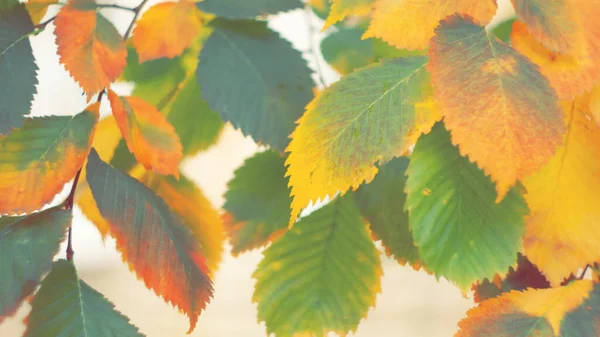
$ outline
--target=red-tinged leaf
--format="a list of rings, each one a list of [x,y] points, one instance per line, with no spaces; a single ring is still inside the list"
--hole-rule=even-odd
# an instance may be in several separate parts
[[[97,206],[102,216],[108,222],[110,234],[116,239],[117,249],[123,254],[123,259],[146,285],[167,302],[171,303],[186,314],[190,321],[190,333],[194,328],[200,314],[212,296],[213,289],[205,259],[199,246],[192,233],[171,211],[165,201],[148,188],[136,180],[112,167],[100,159],[96,151],[92,149],[88,158],[87,171],[87,178]]]
[[[168,2],[160,3],[151,7],[145,12],[137,23],[135,30],[133,31],[132,42],[137,51],[140,63],[159,58],[172,58],[181,54],[184,50],[190,46],[194,39],[200,33],[201,25],[199,18],[196,14],[196,7],[192,2],[184,0],[174,2]]]
[[[81,86],[86,93],[89,99],[91,95],[105,88],[119,76],[126,65],[127,52],[122,38],[114,26],[102,15],[98,11],[97,6],[94,0],[70,0],[67,5],[63,6],[57,15],[55,21],[55,29],[56,41],[61,62],[72,76]]]
[[[11,214],[28,213],[39,209],[52,200],[55,195],[61,191],[64,185],[74,177],[76,173],[82,166],[90,150],[99,113],[99,103],[95,103],[81,113],[74,116],[52,116],[26,119],[24,126],[20,129],[14,131],[7,136],[0,136],[0,199],[0,214],[5,213]]]
[[[458,146],[462,155],[477,163],[496,184],[498,203],[516,182],[534,172],[552,157],[561,142],[565,127],[562,111],[559,107],[555,93],[544,76],[539,73],[537,66],[513,49],[486,32],[484,28],[459,15],[444,19],[436,30],[436,35],[431,41],[429,69],[434,90],[444,116],[445,123],[452,135],[452,142]]]
[[[143,166],[160,174],[169,174],[179,177],[179,165],[182,158],[182,146],[173,126],[168,121],[165,116],[152,105],[137,97],[121,97],[109,90],[108,95],[111,105],[112,112],[130,151]]]

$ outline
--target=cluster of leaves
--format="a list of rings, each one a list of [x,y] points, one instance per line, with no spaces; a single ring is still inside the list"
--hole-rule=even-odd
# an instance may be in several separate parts
[[[106,298],[78,278],[72,260],[70,225],[75,201],[103,235],[113,237],[124,260],[146,286],[189,317],[191,332],[213,293],[211,278],[220,261],[226,236],[235,255],[268,245],[254,275],[258,317],[276,337],[307,335],[323,336],[332,331],[342,335],[356,330],[380,291],[381,263],[375,240],[398,262],[452,281],[463,291],[473,290],[478,304],[461,323],[457,336],[551,336],[588,337],[600,335],[600,287],[597,280],[581,280],[590,266],[597,274],[600,257],[599,195],[600,173],[600,27],[594,22],[600,13],[600,2],[589,0],[512,0],[517,17],[488,32],[485,27],[497,11],[495,0],[342,0],[280,1],[194,0],[167,1],[144,9],[147,0],[132,8],[97,3],[93,0],[69,0],[65,5],[55,0],[0,0],[0,215],[0,320],[13,314],[24,299],[33,298],[25,336],[135,336],[142,335]],[[206,149],[216,142],[226,121],[266,148],[244,162],[228,185],[222,214],[211,205],[200,189],[179,171],[182,160]],[[60,61],[92,103],[73,117],[27,117],[37,88],[37,68],[29,38],[50,27],[53,23]],[[323,56],[344,77],[319,93],[304,57],[264,21],[270,15],[306,6],[324,19],[328,35],[321,45]],[[102,14],[106,7],[132,12],[132,22],[123,35]],[[132,95],[122,96],[109,88],[116,80],[134,83]],[[57,205],[47,206],[71,179],[70,195]],[[311,203],[333,199],[298,221],[301,211]],[[68,241],[67,260],[52,262],[61,242]],[[100,121],[99,104],[109,104],[112,114]],[[58,15],[45,19],[48,6],[58,6]]]

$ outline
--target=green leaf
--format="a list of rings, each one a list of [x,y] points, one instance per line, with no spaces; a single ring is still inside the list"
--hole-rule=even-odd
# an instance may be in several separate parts
[[[109,163],[113,167],[124,172],[130,171],[137,163],[137,161],[133,154],[130,152],[125,139],[121,138],[114,151],[114,153]]]
[[[266,323],[268,334],[274,333],[277,337],[306,336],[325,336],[329,330],[344,336],[348,331],[355,331],[361,319],[365,317],[370,307],[374,306],[376,294],[380,291],[380,278],[382,274],[379,253],[370,237],[351,196],[343,196],[335,199],[325,206],[302,219],[289,231],[265,250],[263,258],[253,276],[257,280],[253,301],[258,303],[258,319]]]
[[[464,290],[476,281],[503,272],[516,262],[518,253],[522,247],[521,239],[524,234],[524,216],[529,212],[522,195],[523,189],[519,186],[511,188],[504,199],[499,203],[495,203],[496,196],[494,183],[477,166],[464,157],[460,156],[458,148],[452,144],[449,133],[442,123],[437,123],[429,134],[422,136],[415,146],[407,172],[408,178],[406,183],[407,199],[405,208],[409,211],[409,220],[411,229],[422,260],[427,269],[454,282]]]
[[[241,19],[252,18],[269,14],[276,14],[294,9],[301,8],[303,5],[302,1],[298,0],[246,0],[242,1],[236,0],[205,0],[198,2],[196,6],[202,11],[214,14],[220,17],[231,19]]]
[[[50,270],[54,256],[58,251],[60,242],[64,239],[67,226],[71,223],[71,211],[64,210],[57,208],[53,208],[27,216],[11,217],[0,217],[0,322],[6,317],[14,314],[21,302],[26,297],[31,294],[40,281],[42,276]]]
[[[135,326],[131,325],[128,318],[115,309],[113,304],[100,293],[79,278],[72,262],[64,260],[59,260],[52,265],[52,270],[44,280],[40,289],[33,299],[31,312],[27,320],[27,328],[24,337],[64,337],[68,336],[79,337],[124,337],[143,336]]]
[[[405,157],[398,157],[379,168],[379,172],[371,183],[361,186],[355,193],[357,204],[363,217],[367,220],[374,235],[381,240],[388,256],[392,256],[402,264],[409,263],[414,267],[419,267],[421,263],[419,257],[418,251],[413,241],[412,234],[409,229],[408,213],[403,209],[407,195],[404,192],[406,180],[405,172],[410,161]]]
[[[88,158],[87,171],[87,179],[97,206],[102,216],[108,223],[111,235],[116,239],[117,247],[130,267],[155,293],[181,310],[190,318],[190,332],[194,327],[200,313],[212,296],[212,285],[202,252],[192,233],[170,209],[163,199],[138,181],[108,165],[100,159],[96,151],[92,149]]]
[[[0,135],[5,134],[16,128],[23,126],[24,116],[31,112],[31,104],[36,91],[38,67],[35,62],[29,38],[34,29],[33,24],[26,9],[23,4],[15,6],[13,1],[5,1],[0,7],[0,103]]]
[[[274,151],[269,150],[257,154],[246,160],[242,166],[235,171],[234,177],[228,184],[228,190],[225,195],[225,203],[223,207],[228,214],[225,223],[232,246],[232,253],[236,254],[266,245],[270,242],[272,238],[286,230],[291,200],[288,179],[285,175],[284,158]]]
[[[513,23],[515,22],[516,18],[513,17],[500,23],[493,28],[492,30],[492,34],[494,35],[504,42],[508,43],[510,41],[510,37],[512,30]]]
[[[218,112],[223,120],[231,122],[235,127],[241,129],[244,134],[251,136],[258,142],[267,144],[283,152],[289,141],[288,136],[295,127],[295,122],[302,114],[306,105],[313,97],[312,89],[315,85],[311,77],[311,73],[300,53],[292,47],[290,43],[268,28],[266,22],[250,21],[231,21],[216,19],[211,23],[214,30],[202,50],[197,71],[198,82],[202,90],[202,96],[208,103],[211,109]]]
[[[326,20],[329,15],[330,11],[330,0],[309,0],[309,2],[313,11],[317,16],[323,20]]]

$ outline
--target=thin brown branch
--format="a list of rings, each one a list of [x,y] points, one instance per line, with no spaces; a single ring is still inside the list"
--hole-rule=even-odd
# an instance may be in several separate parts
[[[585,266],[585,267],[578,278],[579,280],[583,280],[588,270],[591,266],[589,264]]]
[[[96,7],[99,8],[108,8],[119,9],[134,12],[134,13],[136,12],[136,8],[127,7],[116,4],[97,4]]]
[[[50,18],[49,19],[34,26],[35,30],[37,31],[36,34],[40,32],[39,31],[43,30],[49,23],[53,22],[56,18],[56,16]]]
[[[149,0],[143,0],[137,7],[133,8],[134,16],[132,20],[123,37],[124,40],[126,41],[129,37],[138,18],[140,14],[141,10],[148,1]]]

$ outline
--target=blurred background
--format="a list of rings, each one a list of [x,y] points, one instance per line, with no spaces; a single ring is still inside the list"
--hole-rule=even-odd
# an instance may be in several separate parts
[[[112,239],[103,242],[99,231],[75,208],[73,226],[73,247],[75,251],[75,261],[80,277],[103,294],[145,334],[150,337],[227,337],[231,336],[266,337],[265,325],[257,323],[255,306],[251,301],[254,285],[251,275],[262,256],[262,251],[255,251],[233,258],[226,247],[225,256],[214,278],[215,296],[201,316],[196,329],[190,336],[185,334],[189,326],[188,319],[143,286],[123,263]],[[376,306],[361,323],[354,337],[395,337],[399,336],[422,337],[449,337],[454,335],[458,323],[473,304],[472,295],[462,293],[444,279],[438,280],[422,271],[418,272],[409,267],[402,267],[382,253],[383,265],[382,292],[378,295]],[[52,23],[44,32],[31,38],[39,70],[39,83],[33,106],[33,115],[72,115],[83,110],[87,105],[79,87],[58,62]],[[228,125],[215,146],[183,163],[183,172],[199,186],[215,207],[221,207],[227,182],[232,178],[233,172],[243,161],[261,148]],[[320,42],[327,33],[320,32],[324,22],[307,10],[297,10],[271,17],[268,24],[302,52],[314,70],[319,65],[327,84],[335,82],[339,77],[312,48],[318,52]],[[25,303],[16,316],[0,324],[0,337],[20,337],[26,328],[22,322],[31,307]],[[122,34],[133,17],[131,13],[116,9],[103,9],[104,14],[114,23]],[[513,15],[509,0],[498,0],[499,9],[490,27]],[[118,1],[98,1],[104,3],[117,3],[124,6],[136,7],[140,0],[122,0]],[[128,84],[118,84],[112,88],[125,95],[131,88]],[[108,105],[105,97],[101,111],[106,115]],[[46,18],[53,16],[57,9],[52,6]],[[64,245],[57,258],[64,258]],[[146,8],[161,1],[150,1]]]

